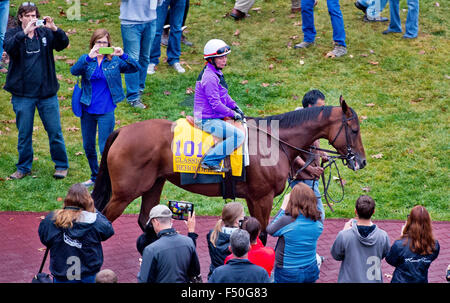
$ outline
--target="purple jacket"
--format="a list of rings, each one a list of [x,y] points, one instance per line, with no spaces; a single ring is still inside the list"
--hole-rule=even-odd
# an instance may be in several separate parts
[[[201,119],[222,119],[226,117],[234,117],[234,113],[233,109],[237,106],[234,100],[228,95],[228,88],[223,76],[222,72],[217,70],[212,64],[208,63],[207,66],[203,69],[198,78],[196,84],[194,102],[194,117],[196,120]]]

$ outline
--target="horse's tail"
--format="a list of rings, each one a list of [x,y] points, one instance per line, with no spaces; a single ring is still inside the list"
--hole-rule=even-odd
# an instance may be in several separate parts
[[[107,158],[109,150],[112,145],[117,137],[119,133],[120,129],[119,129],[112,132],[109,136],[105,144],[104,150],[102,156],[98,174],[95,182],[94,189],[91,195],[94,201],[95,206],[98,211],[102,212],[108,203],[110,199],[112,191],[110,177],[108,169]]]

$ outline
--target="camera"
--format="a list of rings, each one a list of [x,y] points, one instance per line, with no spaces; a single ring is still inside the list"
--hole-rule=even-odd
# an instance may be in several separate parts
[[[194,204],[189,202],[183,201],[179,201],[169,200],[168,205],[169,209],[172,211],[172,218],[178,220],[188,220],[189,212],[192,216],[192,214],[194,210]]]
[[[37,20],[35,24],[37,25],[35,26],[42,27],[46,24],[46,20],[44,19],[40,20]]]

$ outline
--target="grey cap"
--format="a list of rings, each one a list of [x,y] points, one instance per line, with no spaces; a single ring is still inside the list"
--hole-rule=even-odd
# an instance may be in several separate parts
[[[155,206],[151,209],[149,216],[149,219],[147,223],[148,223],[154,218],[168,218],[172,217],[172,213],[168,207],[164,205],[160,204]]]

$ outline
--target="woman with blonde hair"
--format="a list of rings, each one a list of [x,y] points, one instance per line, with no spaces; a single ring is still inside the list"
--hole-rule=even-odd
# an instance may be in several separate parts
[[[275,217],[265,230],[274,237],[279,237],[275,250],[276,256],[274,276],[275,283],[314,283],[319,277],[319,270],[316,257],[316,253],[317,241],[323,230],[323,223],[321,220],[321,213],[317,206],[317,199],[312,189],[307,185],[303,183],[298,183],[292,190],[289,199],[285,199],[280,209]]]
[[[208,275],[208,279],[215,268],[224,264],[225,258],[232,252],[229,250],[230,242],[230,235],[235,229],[239,228],[244,219],[245,214],[243,206],[238,202],[226,203],[223,208],[221,218],[217,222],[214,228],[207,235],[207,240],[209,252],[211,259],[210,270]]]
[[[50,271],[54,278],[54,283],[94,283],[96,274],[99,272],[103,262],[103,254],[101,242],[106,240],[114,234],[113,228],[110,222],[100,213],[96,212],[93,201],[87,188],[83,184],[79,183],[71,186],[64,200],[64,207],[47,215],[44,220],[40,223],[38,231],[41,242],[50,250]]]
[[[119,47],[113,47],[109,32],[105,29],[96,29],[92,34],[89,45],[91,52],[82,55],[70,70],[73,75],[81,77],[82,93],[80,102],[82,107],[82,113],[80,119],[83,144],[91,171],[91,178],[83,183],[87,187],[93,186],[99,170],[96,146],[97,126],[98,128],[98,143],[100,154],[102,154],[107,138],[114,129],[115,123],[115,117],[114,112],[118,102],[120,102],[126,97],[123,91],[121,73],[133,73],[137,72],[140,65]]]
[[[391,283],[428,283],[428,270],[431,264],[438,256],[440,248],[439,243],[433,236],[431,221],[431,217],[425,207],[418,205],[413,207],[407,218],[406,224],[403,226],[400,238],[394,242],[386,258],[387,263],[395,267]]]

